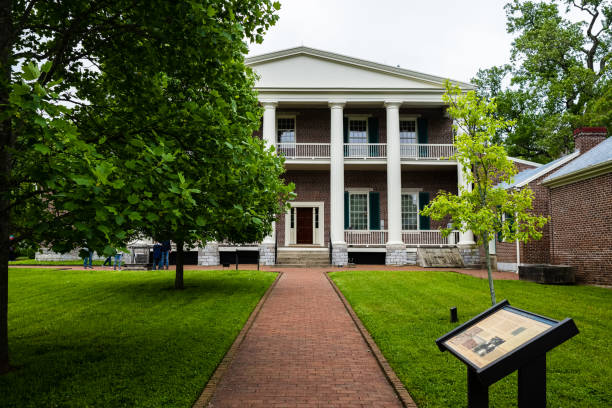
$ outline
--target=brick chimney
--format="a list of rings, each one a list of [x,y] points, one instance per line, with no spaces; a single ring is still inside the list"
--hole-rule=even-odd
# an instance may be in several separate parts
[[[607,127],[582,127],[574,130],[573,134],[575,143],[575,149],[580,151],[580,155],[585,153],[606,139],[607,135]]]

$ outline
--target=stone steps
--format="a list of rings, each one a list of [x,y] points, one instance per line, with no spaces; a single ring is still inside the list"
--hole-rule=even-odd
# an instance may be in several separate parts
[[[293,251],[278,251],[276,262],[277,265],[298,267],[301,266],[329,266],[329,253],[326,251],[320,251],[297,250]]]
[[[457,248],[448,248],[420,247],[417,251],[417,257],[419,265],[423,267],[464,267],[462,256]]]

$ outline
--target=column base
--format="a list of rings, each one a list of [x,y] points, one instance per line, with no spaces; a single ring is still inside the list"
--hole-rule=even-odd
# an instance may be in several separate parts
[[[198,248],[198,265],[207,266],[215,266],[220,264],[220,260],[219,247],[217,243],[206,243],[206,246],[203,248]]]
[[[474,269],[478,269],[482,268],[482,262],[479,249],[477,245],[472,245],[458,244],[458,249],[463,261],[465,268]]]
[[[259,264],[268,266],[275,265],[276,261],[275,254],[275,243],[269,243],[263,242],[259,247]]]
[[[348,246],[344,243],[334,243],[332,251],[332,266],[344,266],[348,265]]]
[[[396,266],[405,265],[408,263],[408,257],[405,244],[391,243],[386,244],[386,255],[385,264],[388,265],[398,265]]]

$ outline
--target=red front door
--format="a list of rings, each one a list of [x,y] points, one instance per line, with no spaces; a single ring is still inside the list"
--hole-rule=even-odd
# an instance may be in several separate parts
[[[313,212],[312,208],[300,208],[296,208],[297,214],[297,231],[296,244],[313,244]]]

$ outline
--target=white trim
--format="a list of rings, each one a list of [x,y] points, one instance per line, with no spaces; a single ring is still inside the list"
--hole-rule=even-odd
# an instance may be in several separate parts
[[[576,157],[581,153],[577,151],[567,156],[566,156],[553,166],[536,172],[535,174],[523,181],[512,186],[512,187],[516,188],[524,186],[534,180],[565,164]]]
[[[313,213],[313,246],[324,246],[325,228],[324,202],[320,201],[314,202],[298,202],[290,201],[290,208],[285,213],[285,239],[284,246],[288,247],[291,245],[297,245],[291,243],[291,230],[290,226],[291,218],[291,208],[319,208],[319,228],[315,231],[314,224],[314,210]],[[297,231],[297,220],[296,218],[294,225],[294,230]],[[295,216],[297,217],[297,211],[295,211]]]
[[[276,117],[275,129],[276,137],[276,145],[283,143],[288,143],[286,142],[282,142],[279,140],[278,129],[278,123],[279,119],[293,119],[294,121],[294,143],[297,143],[297,119],[295,114],[283,113],[281,113],[277,112]]]
[[[519,163],[529,165],[536,167],[538,167],[542,166],[542,164],[526,160],[509,156],[507,156],[509,160]]]
[[[370,222],[369,193],[374,190],[371,188],[352,188],[344,191],[349,192],[348,215],[349,222],[348,225],[348,229],[344,230],[357,231],[370,231],[370,225],[369,227]],[[366,194],[366,229],[362,230],[350,230],[351,222],[351,215],[350,217],[351,212],[350,208],[351,200],[351,195],[355,194],[362,195]]]
[[[420,205],[419,192],[422,192],[422,187],[417,189],[402,189],[401,196],[406,195],[416,195],[416,205],[417,209],[416,216],[416,226],[417,226],[416,230],[405,230],[401,224],[402,231],[420,231],[420,209],[419,211]],[[400,223],[403,223],[402,217],[403,213],[401,205],[400,207]]]
[[[299,55],[308,55],[322,59],[334,61],[371,70],[431,83],[442,87],[447,78],[443,77],[426,74],[419,72],[391,66],[348,56],[303,46],[291,48],[250,57],[245,60],[246,65],[252,66],[269,61],[281,59]],[[464,90],[474,90],[475,86],[466,82],[451,80],[451,83],[458,86]]]
[[[608,161],[577,170],[563,175],[552,178],[548,178],[541,183],[551,188],[559,187],[565,185],[574,183],[591,178],[606,174],[612,172],[612,160],[608,160]]]

